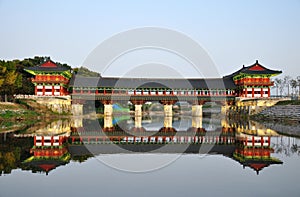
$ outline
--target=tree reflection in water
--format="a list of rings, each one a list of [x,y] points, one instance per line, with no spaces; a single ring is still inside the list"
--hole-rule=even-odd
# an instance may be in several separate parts
[[[59,120],[34,131],[30,128],[26,131],[10,133],[2,133],[0,141],[0,170],[1,174],[9,174],[14,169],[30,170],[34,173],[38,172],[48,174],[50,171],[71,161],[84,162],[89,158],[97,154],[112,154],[121,152],[114,150],[113,146],[121,147],[124,152],[129,151],[141,151],[145,154],[150,151],[157,150],[156,154],[163,153],[175,153],[178,147],[185,145],[189,147],[184,150],[186,154],[199,154],[199,147],[209,145],[214,147],[207,153],[220,154],[239,162],[244,167],[249,167],[255,170],[257,173],[264,168],[274,164],[282,164],[280,160],[271,156],[272,152],[284,154],[286,157],[295,154],[300,155],[299,147],[300,143],[298,138],[279,135],[276,131],[266,128],[253,121],[244,122],[240,122],[229,120],[183,117],[176,117],[166,121],[163,117],[143,117],[143,119],[137,119],[127,116],[102,119],[87,119]],[[160,152],[159,148],[164,146],[168,144],[172,147],[165,152]],[[98,147],[97,152],[93,153],[85,148],[89,146]],[[95,123],[101,125],[104,129],[96,130]],[[105,128],[104,125],[109,125],[109,128]],[[180,126],[177,122],[181,121]]]

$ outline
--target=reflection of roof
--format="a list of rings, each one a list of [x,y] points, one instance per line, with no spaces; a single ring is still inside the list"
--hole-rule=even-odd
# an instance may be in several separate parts
[[[254,170],[258,175],[260,170],[261,171],[264,168],[269,166],[273,164],[281,164],[284,162],[274,159],[270,159],[272,160],[265,160],[267,161],[263,160],[249,160],[240,164],[244,165],[243,166],[243,167],[247,166]]]
[[[26,165],[30,167],[33,171],[35,170],[45,172],[47,176],[49,172],[54,169],[58,167],[59,166],[66,165],[68,162],[56,159],[50,159],[48,160],[44,159],[42,160],[34,160],[27,162],[25,162]]]
[[[24,70],[33,71],[65,71],[70,70],[70,68],[66,66],[60,65],[55,63],[51,60],[47,60],[47,61],[37,66],[27,68]]]
[[[235,88],[235,85],[231,78],[220,78],[198,79],[176,79],[142,78],[116,78],[94,77],[76,77],[74,75],[70,82],[70,86],[81,87],[103,87],[114,88],[112,87],[121,88],[166,88],[173,89],[177,88],[188,89],[200,88],[205,89],[214,89]]]
[[[265,67],[258,63],[258,60],[256,60],[255,64],[251,65],[246,67],[244,66],[239,70],[235,72],[230,75],[226,76],[226,78],[228,77],[232,77],[241,74],[281,74],[282,72],[283,71],[273,70],[269,69]]]
[[[253,158],[241,157],[236,154],[234,154],[233,157],[233,159],[239,162],[244,168],[247,166],[256,171],[257,174],[259,174],[259,170],[260,171],[264,168],[269,166],[273,164],[282,164],[283,162],[278,159],[272,157],[268,157],[264,158],[263,157],[259,158]]]

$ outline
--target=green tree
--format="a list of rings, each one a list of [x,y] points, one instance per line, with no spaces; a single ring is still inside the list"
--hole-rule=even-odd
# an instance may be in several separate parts
[[[0,98],[7,100],[9,99],[12,100],[14,94],[34,94],[34,86],[31,81],[32,75],[24,70],[26,68],[36,66],[41,64],[47,60],[51,58],[49,57],[42,57],[36,56],[33,58],[27,58],[23,60],[16,60],[8,61],[0,60]],[[69,65],[56,62],[59,65],[67,66],[71,69]],[[88,73],[88,69],[84,71],[84,73]]]

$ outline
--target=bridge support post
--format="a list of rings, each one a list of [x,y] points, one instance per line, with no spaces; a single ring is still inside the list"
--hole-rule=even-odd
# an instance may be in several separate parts
[[[109,103],[110,104],[104,104],[104,116],[112,116],[113,112],[113,105]]]
[[[166,100],[168,101],[163,100],[159,102],[164,105],[164,114],[166,117],[171,116],[172,118],[173,114],[173,110],[172,112],[173,104],[174,104],[177,102],[173,100]]]
[[[142,104],[135,104],[135,117],[141,117],[142,115]]]
[[[172,128],[172,116],[165,116],[164,119],[164,128]]]
[[[83,127],[83,118],[81,117],[73,117],[71,126],[77,128]]]
[[[202,126],[202,116],[195,116],[193,117],[192,118],[192,127],[195,128],[199,129],[202,128],[203,124]]]
[[[201,116],[202,118],[202,105],[195,104],[197,105],[192,105],[192,116],[195,117],[200,117]]]
[[[172,106],[174,105],[170,104],[165,104],[164,107],[164,115],[167,117],[172,117],[173,113],[172,112]]]
[[[104,128],[107,129],[113,128],[113,123],[112,119],[113,119],[111,115],[109,116],[105,116],[104,119]]]
[[[229,106],[227,105],[223,105],[225,106],[221,106],[221,114],[223,115],[227,115],[227,111],[229,110]]]
[[[142,128],[142,116],[135,116],[135,128]]]
[[[83,104],[72,104],[72,114],[75,116],[79,116],[83,115]]]
[[[188,103],[192,104],[192,117],[199,117],[201,116],[202,118],[203,113],[202,108],[205,103],[205,101],[201,100],[196,100]]]

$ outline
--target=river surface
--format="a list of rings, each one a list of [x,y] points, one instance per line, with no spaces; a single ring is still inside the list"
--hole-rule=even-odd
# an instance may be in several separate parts
[[[38,127],[34,126],[20,131],[0,134],[0,168],[1,172],[0,181],[0,197],[23,196],[147,196],[284,196],[299,196],[300,164],[300,138],[286,136],[252,121],[237,121],[215,118],[170,117],[156,116],[141,117],[119,116],[102,118],[83,118],[77,117],[70,120],[58,120],[46,126]]]

